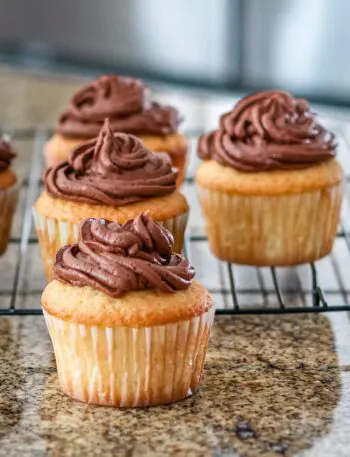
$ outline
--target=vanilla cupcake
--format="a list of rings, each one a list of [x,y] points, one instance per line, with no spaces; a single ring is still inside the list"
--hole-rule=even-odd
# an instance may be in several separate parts
[[[55,280],[48,284],[42,295],[42,305],[55,352],[60,383],[64,392],[75,399],[88,403],[125,407],[149,406],[174,402],[192,395],[198,388],[202,376],[209,335],[214,315],[214,307],[208,291],[193,279],[195,271],[185,258],[172,252],[173,237],[166,229],[144,214],[122,225],[104,220],[88,219],[81,226],[78,244],[64,247],[58,252],[54,268]]]
[[[14,159],[16,155],[8,141],[3,138],[0,138],[0,255],[6,250],[9,241],[11,230],[13,217],[16,209],[18,198],[19,188],[16,175],[10,168],[12,160]]]
[[[199,197],[206,224],[206,229],[211,249],[216,256],[223,260],[240,264],[263,266],[271,265],[284,266],[300,264],[314,261],[326,255],[331,251],[336,234],[344,188],[344,174],[341,166],[335,158],[337,145],[334,136],[318,123],[305,100],[293,98],[290,94],[280,91],[267,91],[248,96],[237,103],[233,110],[221,117],[219,129],[201,137],[198,146],[198,152],[203,161],[196,174]]]
[[[150,99],[148,90],[140,80],[134,78],[111,75],[102,77],[82,88],[73,96],[67,111],[63,113],[58,122],[54,136],[49,140],[45,148],[45,157],[47,166],[51,166],[67,159],[71,149],[97,136],[102,127],[105,118],[109,117],[113,131],[136,135],[144,144],[147,148],[154,152],[166,152],[170,155],[173,165],[179,170],[178,185],[183,181],[185,174],[187,147],[186,138],[177,130],[182,120],[177,110],[170,106],[162,105]]]
[[[181,253],[188,214],[188,205],[184,196],[176,190],[177,173],[172,167],[168,154],[152,154],[135,136],[119,133],[113,133],[107,120],[97,139],[87,142],[73,150],[70,155],[69,160],[47,170],[44,177],[45,190],[36,201],[33,210],[42,256],[44,260],[47,279],[52,279],[52,267],[56,253],[60,247],[77,241],[80,223],[87,218],[104,218],[121,223],[134,218],[142,212],[147,211],[151,217],[164,225],[174,235],[175,241],[174,250]]]

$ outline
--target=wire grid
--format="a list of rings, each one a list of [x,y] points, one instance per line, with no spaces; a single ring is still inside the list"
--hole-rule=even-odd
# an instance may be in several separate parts
[[[344,311],[350,310],[349,299],[350,291],[346,287],[346,276],[350,263],[350,235],[346,228],[346,224],[342,221],[336,242],[342,242],[342,258],[333,253],[324,261],[290,269],[276,268],[272,266],[268,268],[258,268],[244,267],[218,261],[209,252],[207,240],[204,233],[198,234],[190,230],[186,237],[185,246],[185,253],[196,268],[205,272],[199,280],[207,286],[217,304],[217,314],[257,314]],[[39,255],[38,242],[33,225],[31,210],[37,196],[41,190],[41,175],[43,168],[42,154],[44,143],[51,133],[49,130],[23,129],[10,132],[6,129],[15,141],[30,141],[32,150],[26,161],[27,169],[21,185],[22,200],[18,209],[21,222],[20,231],[11,238],[11,253],[7,255],[11,260],[12,271],[10,279],[1,281],[3,274],[0,267],[0,315],[41,315],[40,295],[45,283]],[[193,198],[194,178],[190,176],[185,180],[184,191],[189,199]],[[41,284],[34,283],[27,277],[37,268],[41,279]],[[193,141],[201,132],[188,132],[188,138]],[[192,210],[198,207],[197,200],[191,202]],[[327,285],[329,277],[333,277],[333,283]],[[203,262],[203,252],[208,260]],[[322,262],[328,263],[326,270]],[[250,280],[254,275],[255,281]],[[322,280],[318,280],[321,273]],[[213,274],[216,269],[218,274]]]

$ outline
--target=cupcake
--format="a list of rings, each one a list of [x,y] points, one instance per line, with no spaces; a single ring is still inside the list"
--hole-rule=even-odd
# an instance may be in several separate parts
[[[113,133],[107,119],[97,139],[91,140],[72,150],[68,162],[63,162],[47,170],[43,178],[45,189],[36,202],[33,209],[40,246],[45,265],[47,280],[52,279],[52,266],[58,249],[67,244],[72,244],[77,241],[80,223],[88,217],[109,219],[121,223],[134,218],[142,212],[147,211],[152,218],[158,221],[171,231],[175,238],[174,251],[181,252],[183,245],[183,240],[188,214],[188,205],[184,196],[176,190],[177,173],[172,167],[168,154],[153,154],[136,137],[122,133]]]
[[[88,219],[81,224],[78,244],[63,247],[57,254],[54,270],[55,280],[48,284],[42,295],[42,305],[55,353],[60,384],[66,394],[82,402],[123,407],[149,406],[174,402],[192,395],[198,388],[202,376],[209,335],[214,315],[214,307],[208,291],[193,279],[195,273],[193,268],[185,258],[172,252],[173,238],[170,232],[144,214],[122,225],[104,220]]]
[[[344,174],[341,166],[335,158],[337,146],[334,135],[321,126],[305,100],[293,98],[289,93],[280,91],[268,91],[255,94],[241,99],[232,110],[221,117],[219,129],[201,137],[198,146],[198,154],[203,160],[196,174],[196,180],[211,250],[219,259],[240,264],[263,266],[287,266],[311,262],[328,254],[331,250],[336,234],[344,188]]]
[[[51,166],[67,159],[71,149],[97,136],[103,124],[105,118],[109,117],[113,131],[121,132],[135,135],[142,141],[147,148],[154,152],[166,152],[170,155],[173,165],[179,170],[178,185],[184,180],[187,149],[187,142],[185,137],[177,131],[182,119],[176,109],[170,106],[164,106],[154,101],[150,100],[148,90],[140,80],[128,77],[112,76],[103,76],[79,90],[73,97],[67,110],[59,119],[55,134],[48,142],[45,148],[45,158],[47,166]]]
[[[14,159],[16,155],[8,141],[4,138],[0,138],[0,255],[6,250],[10,236],[13,217],[16,209],[18,198],[19,189],[16,175],[10,168],[12,160]]]

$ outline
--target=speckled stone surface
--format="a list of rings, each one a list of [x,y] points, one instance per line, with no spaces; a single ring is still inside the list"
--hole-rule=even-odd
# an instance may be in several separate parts
[[[348,365],[340,366],[337,354],[343,343],[336,350],[333,325],[324,315],[217,317],[212,335],[202,388],[194,397],[170,406],[123,410],[86,405],[73,401],[60,392],[51,344],[42,317],[0,318],[0,455],[12,456],[23,455],[38,456],[127,455],[260,456],[322,455],[343,455],[321,452],[327,447],[324,443],[317,454],[309,454],[319,442],[332,435],[336,409],[342,398],[343,374],[347,387],[349,380],[347,373]],[[344,436],[350,431],[350,421],[342,424]],[[344,442],[341,448],[345,455],[350,455],[350,448]],[[339,445],[342,438],[338,436],[334,445]]]

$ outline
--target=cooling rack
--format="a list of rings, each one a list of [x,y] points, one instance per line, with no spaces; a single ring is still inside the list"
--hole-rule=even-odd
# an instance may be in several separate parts
[[[191,204],[191,215],[184,251],[197,270],[197,279],[205,285],[212,294],[216,303],[218,314],[246,314],[291,313],[337,311],[349,311],[350,277],[350,216],[343,216],[333,251],[329,257],[318,262],[287,269],[271,267],[267,268],[249,268],[221,262],[211,255],[203,227],[197,224],[201,218],[195,194],[193,174],[196,165],[193,161],[183,189]],[[34,229],[31,211],[32,206],[41,190],[41,174],[43,170],[42,154],[44,143],[51,133],[49,130],[31,129],[12,130],[6,129],[6,133],[10,134],[15,144],[21,152],[16,164],[21,183],[20,198],[9,247],[5,254],[0,258],[0,315],[41,315],[40,295],[45,284],[44,273],[39,253],[38,241]],[[194,145],[200,131],[187,132],[190,144]]]

